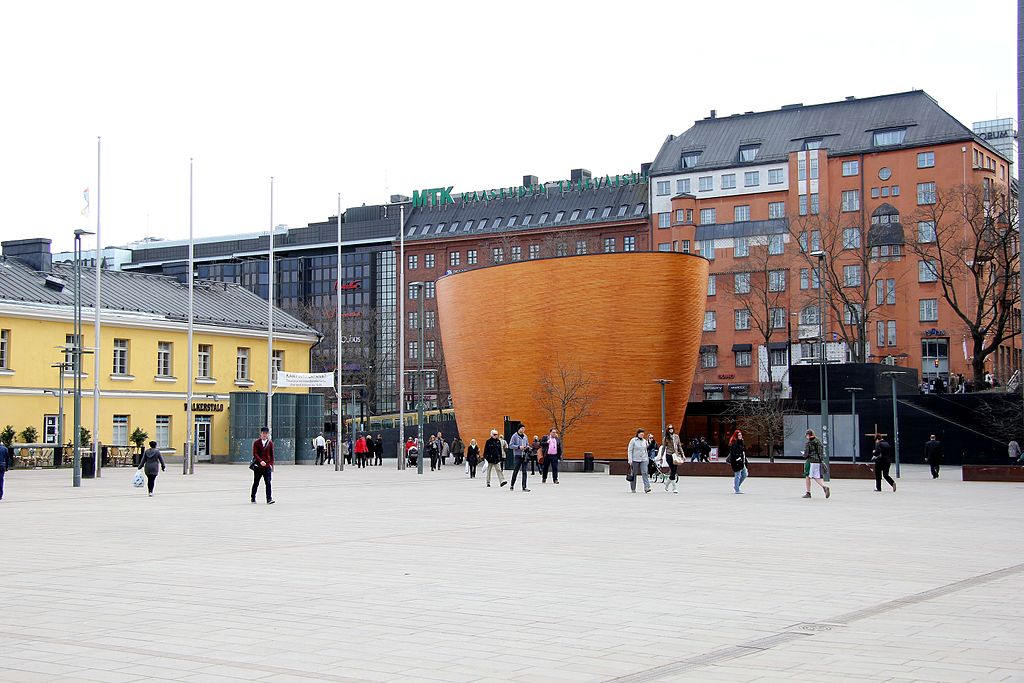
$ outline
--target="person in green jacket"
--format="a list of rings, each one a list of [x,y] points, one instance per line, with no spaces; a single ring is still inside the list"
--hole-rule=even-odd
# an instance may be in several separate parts
[[[813,430],[807,429],[806,434],[807,440],[805,444],[804,454],[805,458],[804,469],[806,491],[802,498],[811,498],[811,483],[812,479],[822,487],[826,499],[830,497],[830,488],[824,482],[822,477],[823,457],[824,451],[821,442],[817,439]]]

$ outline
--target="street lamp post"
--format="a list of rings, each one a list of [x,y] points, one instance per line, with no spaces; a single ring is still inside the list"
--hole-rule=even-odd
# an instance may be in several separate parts
[[[73,487],[80,487],[82,475],[81,468],[81,454],[79,448],[82,414],[81,402],[82,398],[82,309],[81,274],[82,246],[81,241],[82,235],[93,235],[93,232],[77,228],[74,232],[74,298],[73,339],[72,359],[74,376],[74,402],[73,413],[74,431],[72,436],[73,450]],[[94,381],[99,381],[97,376]]]
[[[828,462],[829,445],[827,372],[826,353],[826,325],[825,308],[826,294],[825,290],[826,282],[824,271],[826,253],[820,249],[809,253],[809,255],[818,259],[817,277],[819,293],[819,311],[820,347],[819,370],[820,385],[819,389],[821,404],[822,436],[823,458],[824,462]]]
[[[900,458],[899,435],[896,384],[896,375],[907,375],[906,371],[887,371],[880,374],[885,376],[889,376],[891,380],[891,392],[893,416],[893,445],[895,457],[895,470],[896,478],[900,478]]]
[[[851,422],[852,444],[852,462],[857,463],[858,439],[858,433],[856,417],[856,406],[855,402],[856,392],[863,390],[861,387],[845,387],[844,389],[850,393],[851,397]]]
[[[420,445],[417,460],[417,473],[423,475],[423,462],[425,455],[426,444],[425,433],[425,391],[424,371],[425,337],[424,303],[425,283],[421,281],[409,284],[416,289],[418,302],[418,327],[419,331],[418,362],[418,378],[416,385],[418,392],[417,408],[418,430]]]
[[[666,404],[665,397],[666,385],[671,383],[673,380],[665,379],[655,379],[653,382],[661,385],[661,438],[663,439],[666,432],[665,410]]]
[[[57,422],[57,446],[63,448],[64,444],[64,429],[65,425],[64,410],[64,397],[65,393],[64,380],[64,373],[73,367],[73,363],[63,362],[52,364],[50,366],[59,369],[58,419]],[[56,348],[66,349],[66,347],[58,347]]]

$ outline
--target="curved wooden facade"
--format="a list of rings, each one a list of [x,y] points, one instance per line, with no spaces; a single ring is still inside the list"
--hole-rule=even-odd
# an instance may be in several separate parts
[[[680,427],[698,360],[706,298],[708,262],[699,256],[667,252],[631,252],[586,255],[516,262],[449,275],[437,280],[438,316],[450,386],[461,435],[466,442],[475,437],[481,444],[492,427],[501,431],[504,415],[524,422],[528,435],[544,435],[552,424],[537,399],[541,377],[560,366],[576,366],[600,379],[592,416],[578,423],[566,437],[566,458],[580,458],[586,450],[600,458],[623,458],[628,441],[638,426],[655,433],[660,430],[661,388],[651,380],[662,378],[673,380],[666,390],[666,420]]]

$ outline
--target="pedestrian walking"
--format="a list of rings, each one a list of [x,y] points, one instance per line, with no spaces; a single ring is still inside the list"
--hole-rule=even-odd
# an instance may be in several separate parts
[[[648,455],[648,461],[647,465],[648,469],[648,476],[652,478],[658,470],[658,466],[657,462],[659,449],[659,445],[651,432],[646,435]]]
[[[747,460],[742,432],[737,429],[730,438],[729,444],[730,448],[727,461],[731,466],[734,476],[734,494],[742,494],[740,488],[747,475]]]
[[[678,493],[678,472],[677,467],[685,461],[685,454],[679,437],[675,432],[672,424],[667,426],[661,451],[662,455],[669,470],[669,477],[665,483],[665,488],[666,492]]]
[[[365,434],[360,434],[356,440],[354,451],[356,464],[358,468],[365,468],[369,454],[369,450]]]
[[[878,437],[874,448],[872,459],[874,463],[876,487],[876,491],[881,492],[881,482],[883,477],[895,493],[896,489],[896,483],[892,478],[889,473],[892,460],[891,459],[892,447],[884,438]]]
[[[822,466],[824,451],[821,442],[817,439],[813,430],[809,429],[805,432],[806,438],[804,453],[805,458],[804,469],[806,490],[803,498],[811,498],[811,481],[814,480],[823,490],[827,500],[830,496],[830,487],[825,484],[822,478]]]
[[[464,444],[458,435],[456,435],[451,444],[451,451],[454,457],[454,464],[458,465],[463,464],[465,448]]]
[[[939,475],[940,466],[944,458],[944,455],[941,442],[940,443],[936,437],[933,433],[925,446],[925,458],[929,465],[933,479],[937,479]]]
[[[326,463],[334,464],[335,460],[335,453],[336,449],[334,440],[327,439],[325,445],[325,453]]]
[[[533,450],[528,438],[525,433],[525,427],[521,426],[518,430],[511,438],[509,443],[512,449],[514,458],[514,467],[511,479],[510,492],[515,489],[517,475],[521,470],[522,476],[522,491],[529,492],[527,485],[527,475],[526,468],[529,461],[529,453]]]
[[[563,446],[557,429],[552,428],[547,436],[541,440],[541,453],[543,457],[541,468],[542,483],[546,483],[549,470],[550,470],[554,484],[558,484],[558,471],[559,461],[563,454]]]
[[[440,465],[446,465],[446,458],[449,457],[451,451],[449,443],[444,438],[441,432],[439,432],[438,436],[440,455]]]
[[[535,435],[532,442],[529,456],[530,466],[530,474],[535,476],[537,467],[539,467],[539,463],[541,447],[541,443],[539,436]]]
[[[642,476],[645,494],[651,492],[647,467],[648,455],[648,441],[644,438],[644,429],[638,428],[635,435],[627,445],[627,462],[629,469],[627,476],[632,493],[636,493],[636,477]]]
[[[487,473],[486,475],[487,487],[491,486],[490,482],[492,471],[496,472],[501,487],[507,485],[500,465],[504,455],[499,436],[497,430],[492,429],[490,433],[490,437],[485,443],[483,454],[484,458],[487,462]]]
[[[430,461],[431,471],[435,471],[439,466],[438,462],[440,453],[437,436],[432,434],[426,447],[427,452],[427,456],[429,456]]]
[[[323,432],[319,432],[318,436],[313,439],[312,443],[316,453],[316,465],[321,465],[325,463],[326,459],[326,441],[323,435]]]
[[[352,464],[353,460],[353,452],[351,440],[348,440],[343,438],[340,442],[346,464]]]
[[[700,437],[697,447],[700,462],[710,462],[711,447],[704,437]]]
[[[383,443],[382,434],[378,434],[373,441],[373,456],[374,460],[373,464],[377,466],[382,466],[383,462],[384,445]]]
[[[164,471],[166,467],[160,451],[157,447],[157,441],[149,441],[149,447],[142,454],[138,468],[139,471],[144,471],[147,478],[148,496],[152,498],[154,491],[155,481],[159,471]]]
[[[1011,440],[1008,445],[1008,453],[1010,458],[1018,464],[1024,465],[1024,455],[1022,455],[1022,450],[1019,444],[1016,440]]]
[[[7,470],[13,468],[13,454],[11,449],[0,443],[0,500],[3,500],[5,474]]]
[[[262,479],[265,485],[266,500],[267,504],[275,504],[272,495],[271,482],[274,465],[274,445],[269,435],[269,427],[262,427],[260,431],[260,437],[253,442],[252,453],[252,460],[249,465],[254,474],[254,478],[251,491],[251,503],[255,504],[260,480]]]
[[[472,439],[466,450],[466,459],[469,469],[469,474],[470,478],[475,478],[476,474],[476,470],[480,457],[480,449],[475,439]]]

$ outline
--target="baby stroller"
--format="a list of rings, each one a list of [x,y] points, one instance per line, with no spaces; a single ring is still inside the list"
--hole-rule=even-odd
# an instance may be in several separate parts
[[[418,448],[415,446],[413,446],[408,449],[407,454],[407,464],[411,467],[416,466],[417,462]]]
[[[668,466],[663,452],[659,451],[658,459],[649,459],[648,464],[648,473],[652,484],[657,483],[663,483],[667,484],[669,475],[668,470]]]

